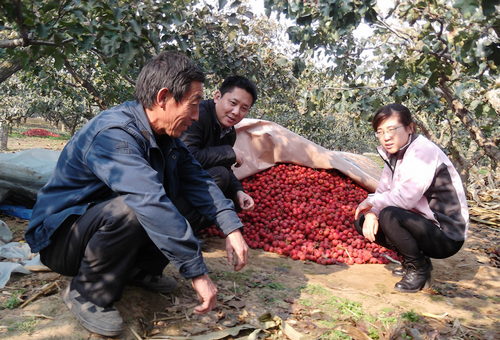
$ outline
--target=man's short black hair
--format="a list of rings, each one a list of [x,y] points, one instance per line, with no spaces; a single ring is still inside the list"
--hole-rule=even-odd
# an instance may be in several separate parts
[[[225,93],[232,92],[235,87],[243,89],[249,93],[252,97],[252,106],[257,99],[257,89],[255,85],[248,78],[237,75],[233,75],[235,76],[230,76],[225,79],[221,86],[219,90],[221,94],[221,97],[223,97]]]
[[[204,83],[206,79],[205,74],[200,70],[196,64],[183,54],[175,51],[166,51],[160,53],[146,64],[141,71],[137,79],[135,89],[135,98],[144,108],[152,109],[157,102],[157,94],[163,88],[167,88],[177,103],[180,102],[184,95],[190,91],[192,81],[198,81]]]

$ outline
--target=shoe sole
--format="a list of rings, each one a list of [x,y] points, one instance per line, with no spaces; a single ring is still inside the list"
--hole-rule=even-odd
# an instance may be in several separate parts
[[[64,288],[62,295],[63,300],[67,306],[82,326],[90,332],[109,337],[114,337],[120,334],[123,329],[114,331],[106,330],[98,328],[94,326],[85,320],[78,314],[76,310],[73,309],[73,304],[69,296],[70,290],[69,283],[65,290]]]

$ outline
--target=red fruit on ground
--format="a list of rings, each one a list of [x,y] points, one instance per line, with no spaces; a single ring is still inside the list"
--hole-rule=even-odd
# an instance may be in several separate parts
[[[387,258],[380,256],[380,252],[398,261],[402,258],[393,251],[370,242],[356,232],[353,224],[356,207],[369,195],[367,191],[336,170],[319,170],[292,164],[280,164],[242,180],[243,188],[255,200],[255,209],[251,211],[244,211],[238,214],[244,225],[243,234],[250,248],[261,248],[265,251],[274,252],[280,255],[290,256],[294,259],[307,260],[326,265],[345,262],[349,264],[362,263],[388,263]],[[207,236],[218,236],[224,235],[213,225],[210,229],[203,231]]]
[[[24,136],[37,137],[60,137],[59,135],[40,128],[35,128],[37,129],[31,129],[22,133]]]

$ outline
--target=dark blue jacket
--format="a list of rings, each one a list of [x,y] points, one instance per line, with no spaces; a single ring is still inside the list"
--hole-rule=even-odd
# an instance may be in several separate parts
[[[192,278],[208,272],[203,260],[199,244],[187,222],[171,202],[178,195],[182,195],[205,216],[214,221],[226,235],[242,226],[231,200],[226,199],[211,177],[194,158],[180,140],[163,135],[161,149],[157,144],[143,107],[136,101],[126,103],[105,111],[87,123],[68,143],[60,155],[55,169],[45,186],[40,190],[25,237],[33,252],[37,252],[49,245],[51,235],[69,215],[82,215],[91,204],[121,196],[126,204],[134,210],[138,219],[154,243],[177,268],[183,277]]]
[[[237,191],[244,191],[243,186],[234,174],[231,167],[236,161],[236,155],[233,149],[236,139],[236,132],[234,127],[231,127],[229,132],[222,138],[220,138],[221,128],[217,118],[214,99],[201,101],[199,107],[199,120],[191,125],[187,130],[183,132],[180,138],[204,169],[208,169],[217,166],[223,166],[227,168],[230,173],[230,181],[225,193],[228,198],[233,199]]]

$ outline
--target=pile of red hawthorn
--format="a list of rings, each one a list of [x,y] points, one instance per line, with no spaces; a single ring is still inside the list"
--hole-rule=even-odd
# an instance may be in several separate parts
[[[340,263],[357,264],[367,263],[378,264],[389,263],[386,255],[396,260],[401,260],[398,254],[367,240],[355,230],[353,223],[356,208],[367,196],[368,192],[350,179],[335,170],[319,170],[292,164],[280,164],[242,180],[245,191],[255,200],[255,210],[247,212],[238,213],[244,225],[243,235],[250,248],[261,248],[261,249],[290,257],[295,260],[308,260],[327,265]],[[209,236],[225,236],[213,226],[204,232]]]
[[[33,136],[40,137],[49,137],[47,136],[54,137],[60,137],[59,135],[40,128],[35,128],[37,129],[31,129],[24,132],[23,135],[26,136],[35,137]]]

